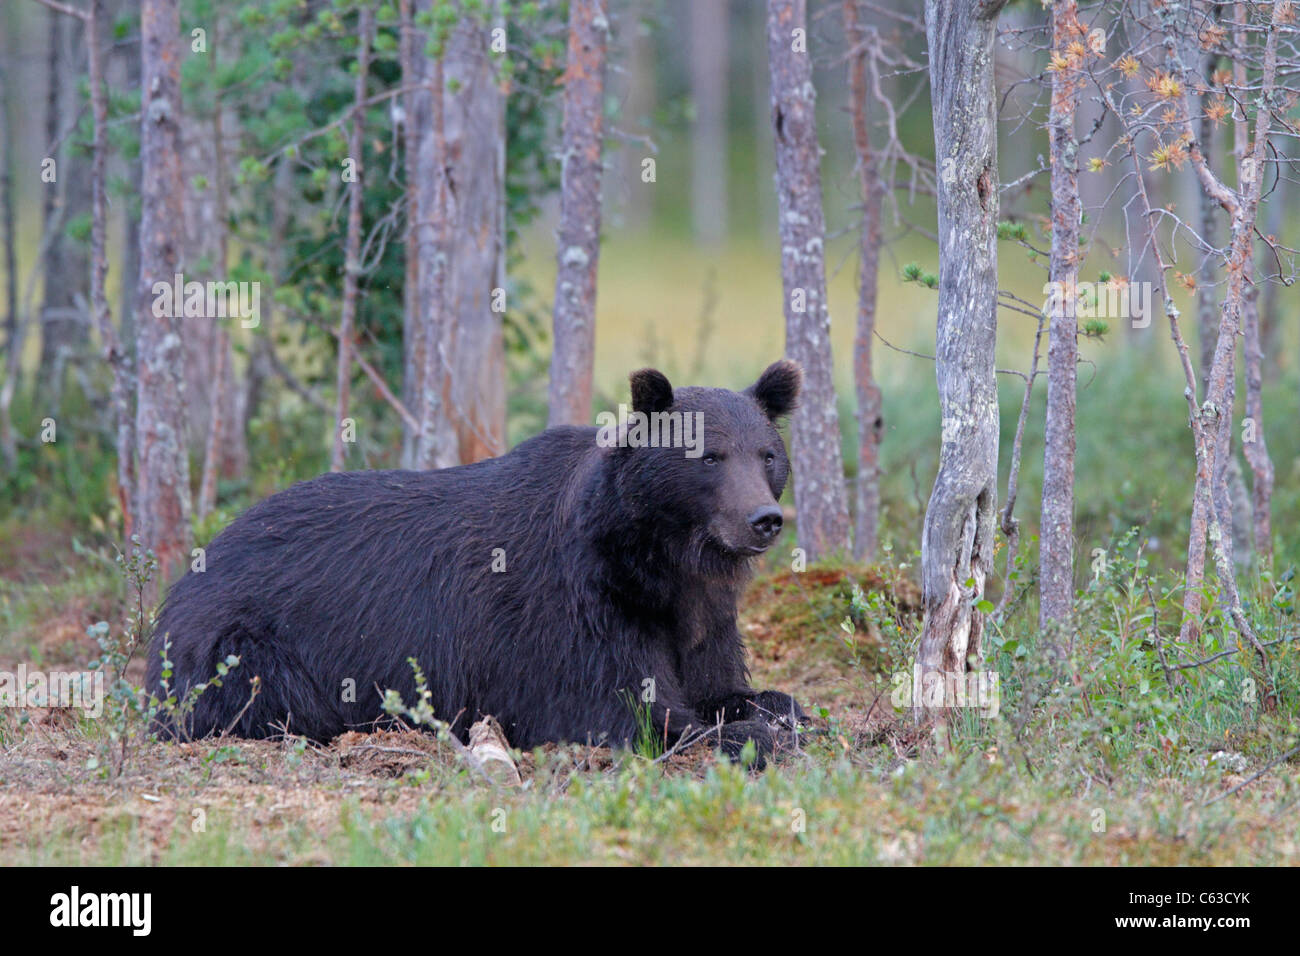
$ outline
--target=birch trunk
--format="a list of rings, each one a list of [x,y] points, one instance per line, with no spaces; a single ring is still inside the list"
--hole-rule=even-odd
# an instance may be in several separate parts
[[[420,378],[423,366],[419,291],[420,263],[417,239],[419,223],[419,165],[418,160],[421,126],[417,120],[423,99],[420,90],[413,89],[403,95],[403,154],[405,182],[406,218],[405,247],[405,284],[403,292],[403,403],[410,409],[420,409]],[[399,0],[399,57],[403,86],[412,87],[424,82],[423,68],[428,62],[422,51],[416,48],[424,43],[424,34],[415,27],[412,0]],[[416,426],[404,425],[402,464],[404,468],[414,468],[420,435],[417,418]]]
[[[419,433],[414,456],[415,467],[422,469],[439,467],[446,457],[452,438],[441,425],[443,415],[445,363],[441,346],[447,308],[447,271],[450,253],[448,231],[451,203],[447,179],[448,162],[444,131],[443,106],[444,75],[441,55],[431,58],[423,52],[424,38],[417,33],[415,59],[423,84],[416,102],[415,128],[418,136],[417,173],[417,229],[419,337],[422,344],[418,411]],[[428,9],[428,0],[421,0],[416,9]]]
[[[838,415],[832,375],[831,320],[826,292],[823,216],[812,65],[804,0],[769,0],[767,21],[772,113],[776,161],[787,356],[803,367],[804,381],[800,402],[792,418],[791,437],[798,545],[811,561],[849,549],[849,530]]]
[[[1049,320],[1048,377],[1045,429],[1044,470],[1040,525],[1040,629],[1045,632],[1068,624],[1072,613],[1074,587],[1073,538],[1076,384],[1078,354],[1076,306],[1079,263],[1080,196],[1079,191],[1079,145],[1075,137],[1076,114],[1083,83],[1072,48],[1087,50],[1085,29],[1079,21],[1076,0],[1056,0],[1051,7],[1053,50],[1060,67],[1053,72],[1049,126],[1050,147],[1051,237],[1049,276],[1055,291],[1048,298]]]

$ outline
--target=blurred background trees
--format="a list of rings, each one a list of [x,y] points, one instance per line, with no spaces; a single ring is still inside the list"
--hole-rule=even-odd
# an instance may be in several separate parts
[[[128,524],[174,564],[245,506],[287,483],[328,469],[449,465],[498,454],[552,421],[583,421],[625,399],[628,371],[656,364],[676,382],[740,386],[781,353],[803,361],[810,384],[793,432],[795,544],[813,559],[837,554],[914,565],[945,438],[936,375],[973,376],[955,357],[972,344],[970,322],[941,311],[971,290],[943,285],[971,249],[947,242],[937,224],[946,167],[935,140],[961,142],[974,131],[935,100],[922,6],[900,0],[746,3],[717,0],[167,0],[11,0],[2,12],[0,201],[3,363],[0,384],[0,568],[58,559],[70,541],[120,544]],[[1152,561],[1188,572],[1198,596],[1214,516],[1233,564],[1248,575],[1296,563],[1300,436],[1286,427],[1297,406],[1294,228],[1283,207],[1294,186],[1296,22],[1292,4],[1168,4],[1010,1],[998,14],[988,64],[997,262],[997,337],[979,351],[999,372],[978,451],[1011,504],[993,548],[1019,520],[1021,542],[977,596],[1037,605],[1042,574],[1044,625],[1068,617],[1069,594],[1095,577],[1095,554],[1139,526]],[[1046,281],[1089,284],[1085,297],[1146,283],[1165,289],[1196,355],[1195,406],[1215,449],[1197,459],[1181,361],[1159,293],[1145,316],[1066,316],[1045,294]],[[256,316],[154,312],[155,282],[183,279],[258,288]],[[96,306],[96,162],[102,167],[104,278]],[[173,52],[177,79],[157,74],[161,45]],[[1270,36],[1278,79],[1263,88]],[[1206,590],[1188,613],[1216,613]],[[1202,415],[1208,387],[1225,414]],[[90,82],[94,49],[104,83]],[[49,547],[26,547],[35,527]],[[1254,240],[1240,239],[1249,207]]]

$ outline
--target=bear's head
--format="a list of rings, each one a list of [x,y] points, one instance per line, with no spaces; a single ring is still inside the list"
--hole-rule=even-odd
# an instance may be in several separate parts
[[[771,365],[743,392],[707,387],[674,388],[663,373],[649,368],[631,374],[632,414],[625,435],[623,492],[641,518],[651,518],[662,537],[695,551],[698,558],[743,560],[768,550],[782,528],[782,512],[778,502],[789,476],[789,457],[776,425],[796,407],[803,371],[793,361],[781,360]]]

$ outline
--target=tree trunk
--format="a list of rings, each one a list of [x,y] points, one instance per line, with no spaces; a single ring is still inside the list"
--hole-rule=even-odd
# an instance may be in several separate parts
[[[277,306],[273,297],[268,297],[268,301],[261,303],[260,322],[255,332],[251,350],[245,396],[242,404],[243,418],[242,433],[247,436],[252,419],[258,415],[268,382],[275,373],[276,363],[274,342]],[[289,198],[293,183],[292,165],[288,159],[282,157],[276,164],[271,201],[270,241],[267,248],[265,261],[272,288],[277,288],[285,275],[286,246],[289,215]],[[272,403],[271,414],[278,418],[278,404]]]
[[[878,269],[881,239],[881,181],[869,137],[867,113],[867,34],[860,24],[856,0],[845,0],[843,10],[846,39],[850,50],[849,71],[850,110],[863,216],[859,238],[858,308],[854,353],[854,373],[858,411],[858,473],[856,481],[856,520],[853,539],[853,555],[859,561],[875,561],[877,548],[880,499],[879,488],[879,446],[884,432],[881,392],[874,378],[872,359],[878,285]]]
[[[564,80],[563,163],[553,326],[554,340],[550,371],[548,425],[565,424],[587,424],[591,417],[597,275],[601,221],[601,194],[604,79],[609,28],[605,0],[570,0],[567,58]]]
[[[77,285],[64,266],[66,239],[64,234],[67,218],[67,206],[61,199],[64,184],[77,179],[71,165],[70,150],[60,150],[53,145],[59,143],[65,121],[61,105],[65,71],[69,72],[64,61],[63,15],[51,9],[47,11],[49,24],[49,46],[47,58],[47,89],[45,123],[45,142],[53,148],[51,158],[55,159],[56,181],[42,184],[42,222],[47,234],[42,269],[45,280],[40,322],[41,330],[41,353],[38,376],[43,385],[51,390],[52,406],[57,410],[60,406],[66,360],[75,339],[77,319],[74,296]]]
[[[137,330],[137,358],[139,369],[136,433],[138,444],[138,528],[143,545],[155,552],[159,570],[151,585],[150,601],[183,570],[191,547],[189,474],[184,413],[183,353],[176,307],[154,310],[153,283],[170,282],[177,271],[184,213],[179,134],[180,112],[179,50],[180,23],[178,0],[141,0],[142,107],[141,158],[142,170],[141,275]]]
[[[656,102],[655,48],[653,32],[642,25],[642,10],[629,4],[622,15],[627,25],[628,44],[623,113],[623,122],[634,128],[648,132],[652,126]],[[648,148],[636,148],[630,143],[625,143],[620,151],[621,178],[626,188],[623,220],[628,230],[645,229],[653,214],[654,184],[642,182],[642,163],[650,154]]]
[[[769,0],[767,22],[772,114],[775,144],[786,333],[786,355],[803,367],[804,381],[799,404],[792,418],[791,437],[798,545],[811,561],[849,550],[849,528],[830,340],[831,318],[827,299],[824,260],[824,225],[811,57],[808,48],[805,0]]]
[[[1249,541],[1234,504],[1244,493],[1242,476],[1231,450],[1231,423],[1217,433],[1216,467],[1211,489],[1213,504],[1221,526],[1232,531],[1224,544],[1237,564],[1242,564],[1249,559]],[[1206,257],[1199,275],[1196,300],[1199,353],[1199,370],[1202,388],[1207,388],[1217,334],[1218,314],[1214,294],[1215,267],[1213,258]],[[1199,234],[1206,243],[1215,244],[1218,231],[1218,205],[1193,181],[1199,217]],[[1199,126],[1200,147],[1207,156],[1215,156],[1217,151],[1218,124],[1208,115],[1202,115]],[[1204,58],[1203,73],[1208,76],[1212,74],[1219,58],[1212,54]],[[1200,554],[1199,567],[1204,565],[1204,540],[1194,543],[1194,550]],[[1200,588],[1201,580],[1194,579],[1187,582],[1189,590]],[[1209,97],[1202,96],[1203,104]],[[1230,390],[1235,393],[1235,382]]]
[[[420,310],[420,261],[417,240],[419,221],[418,196],[420,192],[419,153],[421,132],[427,124],[427,113],[420,122],[421,105],[427,105],[427,99],[420,91],[413,89],[403,95],[403,155],[405,182],[406,220],[405,243],[405,284],[403,292],[403,403],[409,409],[419,409],[421,398],[420,378],[423,366],[422,324]],[[403,86],[411,87],[426,82],[427,56],[423,54],[424,32],[415,28],[412,0],[399,0],[399,58]],[[402,461],[403,468],[416,468],[416,452],[420,437],[420,429],[404,423]]]
[[[1203,403],[1193,411],[1193,428],[1197,444],[1197,472],[1190,525],[1184,613],[1179,640],[1189,644],[1199,636],[1199,595],[1194,584],[1203,580],[1207,536],[1221,587],[1237,627],[1255,643],[1254,633],[1242,612],[1232,564],[1217,508],[1211,508],[1214,476],[1220,462],[1220,431],[1231,426],[1233,384],[1237,336],[1241,333],[1249,273],[1271,118],[1269,109],[1258,110],[1253,142],[1246,144],[1243,118],[1238,134],[1238,149],[1242,166],[1248,161],[1260,174],[1239,183],[1240,191],[1235,193],[1213,177],[1205,157],[1194,144],[1191,157],[1203,187],[1231,214],[1231,236],[1227,259],[1227,288],[1222,307],[1217,339]],[[1261,78],[1262,96],[1271,95],[1277,72],[1278,11],[1274,9],[1266,40]]]
[[[1273,560],[1271,524],[1271,502],[1274,479],[1274,467],[1268,451],[1264,428],[1262,392],[1263,382],[1263,357],[1257,287],[1252,282],[1245,291],[1243,304],[1245,385],[1246,389],[1245,416],[1249,433],[1242,441],[1243,453],[1252,471],[1251,504],[1253,548],[1262,570],[1271,568]],[[1248,253],[1246,269],[1253,275],[1253,255]]]
[[[1280,307],[1280,293],[1285,287],[1280,280],[1272,280],[1265,283],[1260,299],[1260,326],[1261,348],[1264,359],[1263,371],[1264,381],[1272,383],[1277,381],[1281,367],[1280,359],[1285,355],[1282,334],[1284,320]],[[1294,192],[1290,180],[1284,176],[1279,176],[1268,199],[1270,205],[1264,231],[1267,236],[1281,236]],[[1288,155],[1288,143],[1282,142],[1275,145],[1277,156],[1276,166],[1280,169],[1290,167],[1292,161]]]
[[[212,180],[215,167],[214,142],[210,122],[194,108],[180,119],[184,221],[183,241],[178,254],[178,268],[185,282],[215,279],[216,239],[218,231],[216,193]],[[200,309],[200,314],[185,315],[182,309],[177,310],[184,357],[187,438],[188,450],[199,462],[203,460],[213,410],[217,406],[218,394],[215,365],[217,331],[215,318]]]
[[[696,239],[706,245],[717,245],[726,239],[728,206],[727,99],[728,36],[729,32],[727,0],[695,0],[690,5],[690,80],[695,112],[692,146],[692,217]]]
[[[1243,453],[1252,471],[1252,512],[1253,548],[1263,570],[1272,567],[1271,504],[1274,470],[1267,447],[1263,417],[1262,390],[1263,382],[1260,319],[1257,288],[1254,283],[1254,254],[1252,241],[1245,247],[1243,269],[1245,279],[1241,307],[1244,336],[1243,351],[1246,392],[1245,409],[1249,432],[1242,439]],[[1246,168],[1245,158],[1250,147],[1246,117],[1241,105],[1234,108],[1236,138],[1234,153],[1238,160],[1237,168],[1240,172]],[[1247,47],[1247,8],[1243,3],[1236,6],[1236,45],[1243,52]],[[1234,83],[1239,90],[1247,87],[1247,69],[1242,57],[1234,59]],[[1245,194],[1252,191],[1252,182],[1238,181],[1238,193]],[[1231,434],[1232,404],[1229,400],[1225,432]],[[1262,166],[1256,176],[1262,181],[1265,175]]]
[[[992,565],[996,506],[999,426],[994,357],[996,338],[997,263],[995,242],[999,192],[996,144],[996,99],[993,44],[997,17],[1006,0],[926,0],[925,11],[938,183],[939,273],[936,367],[943,430],[939,469],[925,515],[922,546],[922,580],[925,611],[917,658],[922,696],[916,712],[931,708],[938,698],[925,696],[935,681],[960,675],[981,659],[984,616],[979,607]]]
[[[11,414],[11,405],[20,372],[22,345],[19,332],[15,224],[12,184],[11,158],[13,154],[14,129],[10,104],[11,95],[5,64],[0,62],[0,141],[4,148],[0,152],[0,223],[5,231],[3,251],[6,286],[5,313],[5,336],[6,358],[4,383],[0,388],[0,454],[7,469],[16,469],[17,454]],[[0,53],[7,62],[10,51],[6,48]]]
[[[353,178],[348,187],[349,205],[345,243],[344,284],[338,335],[338,355],[336,381],[336,414],[330,470],[337,472],[344,469],[346,454],[344,423],[349,414],[355,320],[361,268],[360,256],[364,183],[363,163],[365,103],[373,26],[373,10],[363,5],[359,12],[357,68],[354,80],[354,96],[348,154],[353,164]]]
[[[1060,67],[1053,72],[1049,123],[1051,210],[1052,224],[1049,276],[1054,292],[1048,299],[1049,319],[1048,377],[1045,429],[1044,470],[1040,525],[1040,629],[1044,632],[1067,625],[1072,613],[1074,591],[1073,532],[1077,342],[1076,302],[1079,267],[1079,236],[1081,205],[1079,190],[1079,145],[1075,137],[1076,114],[1083,83],[1081,73],[1088,50],[1086,29],[1078,20],[1077,0],[1056,0],[1052,6],[1053,53]]]
[[[444,386],[446,427],[455,435],[454,459],[447,464],[469,463],[502,454],[505,449],[505,363],[502,312],[494,310],[494,289],[501,287],[504,262],[503,177],[503,150],[505,138],[505,101],[497,83],[496,66],[489,50],[490,25],[466,14],[449,37],[445,59],[445,131],[451,191],[456,197],[451,233],[458,238],[448,272],[448,323],[443,330],[449,378]]]
[[[134,321],[140,277],[140,251],[139,212],[134,201],[123,202],[121,209],[122,233],[120,253],[121,270],[119,280],[120,339],[127,346],[134,342]],[[129,39],[118,41],[114,46],[115,54],[121,58],[126,90],[140,90],[141,74],[140,38],[137,30],[133,31]],[[131,197],[138,200],[141,190],[141,167],[138,161],[126,163],[125,177]],[[123,0],[113,17],[127,15],[133,9],[135,0]]]
[[[413,119],[419,142],[417,157],[417,227],[416,231],[421,354],[419,417],[419,433],[413,463],[419,469],[439,467],[446,461],[454,439],[441,425],[443,418],[445,359],[442,353],[442,329],[447,318],[447,273],[452,249],[448,234],[452,200],[448,186],[448,164],[444,125],[444,70],[441,56],[431,59],[423,52],[423,37],[417,37],[414,59],[423,82]],[[416,11],[428,10],[428,0],[420,0]]]

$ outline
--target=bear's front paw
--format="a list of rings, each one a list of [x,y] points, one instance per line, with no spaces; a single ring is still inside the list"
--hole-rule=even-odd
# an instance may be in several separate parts
[[[779,722],[792,729],[807,723],[808,719],[806,714],[792,696],[778,691],[767,690],[756,694],[751,697],[753,708],[750,716],[754,719]]]
[[[718,749],[734,763],[744,763],[747,768],[758,771],[763,770],[774,749],[773,735],[766,722],[758,720],[728,722],[719,729]],[[746,748],[752,744],[752,754],[745,754]]]
[[[760,718],[755,720],[737,721],[725,724],[720,729],[718,743],[719,748],[732,762],[741,762],[748,744],[753,743],[752,756],[743,761],[749,769],[760,771],[765,768],[769,759],[784,753],[797,752],[799,745],[798,735],[794,731]]]

